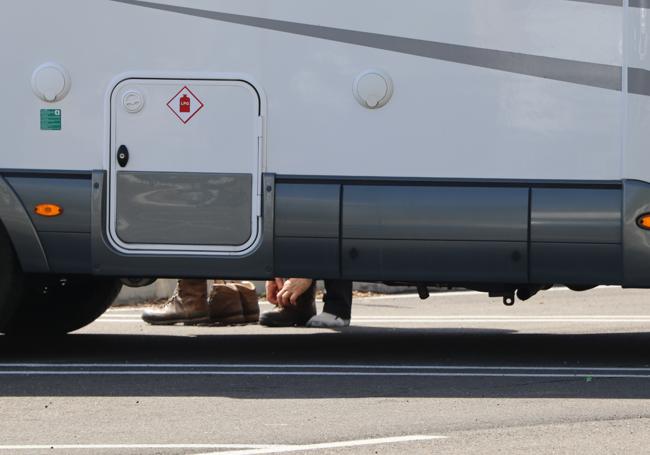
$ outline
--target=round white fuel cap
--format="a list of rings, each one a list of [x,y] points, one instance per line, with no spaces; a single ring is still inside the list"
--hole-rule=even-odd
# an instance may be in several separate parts
[[[69,74],[65,68],[58,64],[49,62],[40,66],[33,72],[32,79],[32,88],[35,95],[42,100],[48,102],[54,102],[62,100],[69,92],[71,83]]]
[[[140,112],[143,108],[145,103],[143,94],[136,90],[128,90],[122,97],[122,102],[124,107],[127,112],[132,113],[136,113]]]
[[[362,106],[371,109],[377,109],[382,107],[390,101],[393,93],[393,84],[392,80],[388,74],[382,70],[372,69],[364,72],[355,79],[353,88],[353,92],[356,99]]]

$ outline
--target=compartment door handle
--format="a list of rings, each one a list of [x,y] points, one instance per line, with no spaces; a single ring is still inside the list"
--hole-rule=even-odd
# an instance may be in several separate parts
[[[117,155],[117,161],[120,167],[124,168],[128,164],[129,158],[129,152],[128,148],[124,145],[122,145],[118,148]]]

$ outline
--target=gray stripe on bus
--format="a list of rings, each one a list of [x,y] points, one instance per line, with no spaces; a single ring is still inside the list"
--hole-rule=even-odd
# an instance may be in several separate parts
[[[623,5],[623,0],[568,0],[570,1],[584,3],[597,4],[609,6],[615,6],[622,7]]]
[[[629,5],[630,7],[641,8],[650,8],[650,0],[629,0]]]
[[[209,19],[333,41],[456,63],[537,77],[618,91],[622,90],[622,68],[616,66],[489,49],[357,31],[226,13],[134,0],[110,0],[116,2]]]
[[[628,92],[632,94],[636,94],[641,95],[650,96],[650,71],[643,69],[630,67],[628,70]]]

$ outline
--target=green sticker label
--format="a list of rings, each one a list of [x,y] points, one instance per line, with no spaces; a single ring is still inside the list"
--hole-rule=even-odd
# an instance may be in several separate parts
[[[40,130],[61,130],[61,120],[62,114],[60,109],[40,109]]]

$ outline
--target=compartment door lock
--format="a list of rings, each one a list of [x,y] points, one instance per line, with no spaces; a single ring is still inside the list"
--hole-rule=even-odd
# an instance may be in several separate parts
[[[129,159],[129,153],[128,149],[125,145],[121,145],[118,149],[117,156],[117,161],[120,167],[124,168],[128,163]]]

